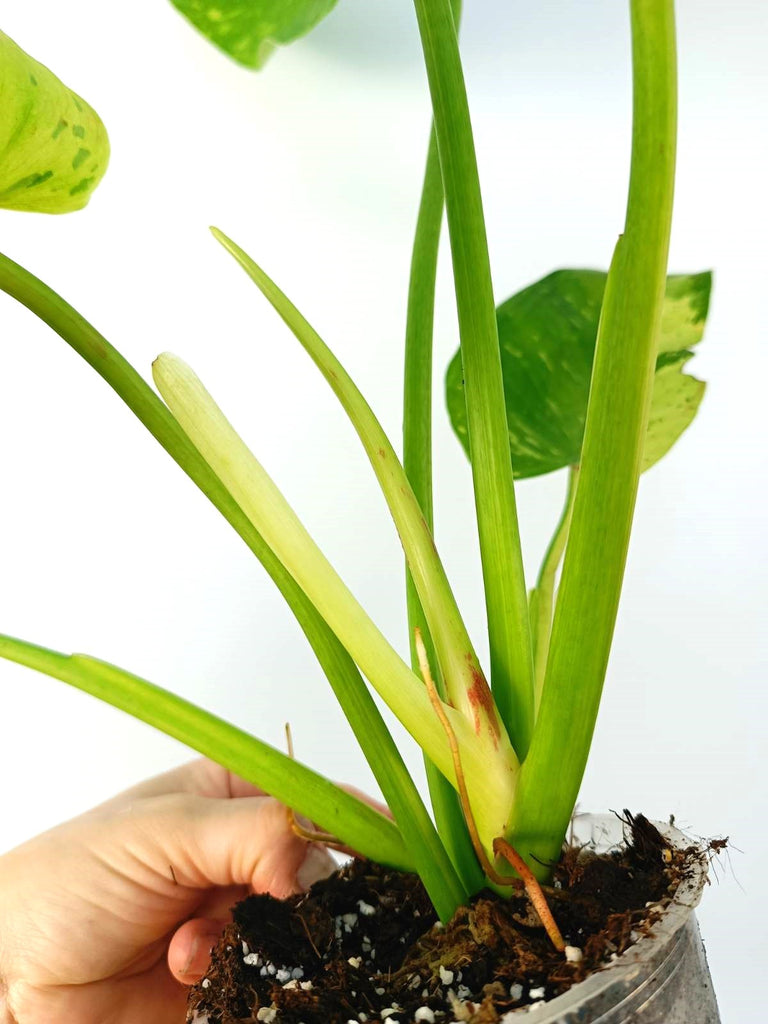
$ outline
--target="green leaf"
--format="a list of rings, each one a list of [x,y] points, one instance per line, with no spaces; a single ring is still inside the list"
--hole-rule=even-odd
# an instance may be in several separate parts
[[[681,371],[692,356],[692,352],[679,353],[677,360],[659,365],[656,371],[649,418],[641,467],[641,473],[653,465],[670,449],[678,438],[690,424],[695,416],[706,388],[705,383]]]
[[[376,810],[304,765],[229,723],[166,690],[108,663],[81,654],[65,655],[0,633],[0,656],[59,679],[128,713],[186,744],[279,799],[360,853],[404,870],[413,870],[413,860],[393,822]]]
[[[27,55],[7,36],[0,31],[0,207],[14,210],[64,214],[84,207],[106,169],[109,156],[109,143],[105,127],[94,110],[45,67]]]
[[[532,477],[579,463],[598,325],[607,275],[601,271],[579,270],[558,270],[509,298],[497,310],[512,463],[517,477]],[[680,371],[691,356],[690,348],[702,338],[711,288],[711,274],[707,272],[694,275],[673,275],[667,278],[651,418],[642,469],[647,469],[666,453],[694,418],[705,385]],[[449,364],[446,387],[448,408],[453,428],[468,452],[468,436],[460,353]]]
[[[681,352],[696,345],[702,338],[708,312],[712,282],[712,272],[704,272],[694,275],[668,275],[662,312],[661,333],[658,355]]]
[[[273,50],[279,45],[287,44],[308,32],[333,9],[337,0],[213,0],[171,0],[175,7],[212,43],[242,65],[255,69],[261,68]]]

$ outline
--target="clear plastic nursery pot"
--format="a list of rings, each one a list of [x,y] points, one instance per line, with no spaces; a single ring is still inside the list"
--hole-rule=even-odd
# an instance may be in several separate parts
[[[681,884],[673,901],[649,936],[642,938],[611,965],[597,972],[562,995],[534,1009],[536,1024],[719,1024],[720,1017],[694,909],[700,900],[706,880],[706,862],[694,866],[690,877]],[[622,842],[622,823],[612,815],[582,815],[574,823],[575,842],[592,844],[598,852],[603,852]],[[672,827],[655,823],[671,843],[688,845],[682,833]]]

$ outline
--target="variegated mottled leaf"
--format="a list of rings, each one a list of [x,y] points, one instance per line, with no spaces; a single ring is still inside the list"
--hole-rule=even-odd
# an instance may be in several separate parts
[[[0,32],[0,206],[8,209],[50,213],[65,213],[84,207],[106,169],[109,156],[109,144],[105,127],[94,110],[45,67],[30,57],[7,36]]]
[[[497,315],[512,461],[516,477],[533,477],[579,463],[598,323],[607,274],[589,270],[562,270],[553,273],[511,297],[497,309]],[[682,371],[703,334],[711,287],[711,273],[669,276],[663,309],[659,352],[643,469],[649,468],[668,451],[694,418],[706,385]],[[451,424],[468,453],[469,449],[460,352],[456,353],[448,369],[446,389]]]

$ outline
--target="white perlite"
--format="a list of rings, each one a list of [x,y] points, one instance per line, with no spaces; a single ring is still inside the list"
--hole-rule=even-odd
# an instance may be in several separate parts
[[[261,957],[257,953],[253,953],[247,952],[243,957],[243,963],[250,966],[260,966],[261,962]],[[246,949],[247,947],[243,944]]]
[[[434,1011],[427,1006],[421,1006],[414,1012],[414,1021],[420,1022],[423,1021],[427,1024],[434,1024],[435,1016]]]
[[[566,959],[568,962],[575,963],[581,962],[583,958],[583,953],[580,947],[566,945],[564,950]]]
[[[517,1001],[521,999],[523,991],[523,986],[519,983],[515,983],[510,986],[509,991],[510,997],[513,1001]]]
[[[542,1000],[545,995],[545,991],[546,991],[544,987],[539,987],[535,988],[531,988],[529,991],[529,995],[532,1000]]]
[[[359,969],[362,965],[362,958],[358,956],[357,957],[353,956],[348,958],[348,964],[353,967]]]
[[[201,983],[202,987],[206,989],[210,987],[211,983],[210,979],[206,978],[204,978]]]
[[[277,1009],[274,1005],[270,1007],[261,1007],[257,1012],[256,1017],[257,1021],[263,1022],[263,1024],[272,1024],[277,1015]]]
[[[454,972],[447,969],[441,964],[439,967],[439,974],[442,984],[446,986],[452,984],[454,977]]]
[[[370,916],[376,913],[376,908],[372,905],[362,900],[358,900],[357,905],[360,912],[363,916]]]
[[[279,983],[283,984],[291,979],[291,970],[283,967],[277,970],[275,975],[276,979]]]

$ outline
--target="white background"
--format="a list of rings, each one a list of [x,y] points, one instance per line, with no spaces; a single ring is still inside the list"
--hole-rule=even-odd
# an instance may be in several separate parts
[[[300,43],[275,55],[263,74],[246,73],[213,50],[162,0],[116,5],[90,0],[4,3],[2,28],[96,106],[110,130],[114,152],[109,173],[85,213],[58,218],[1,212],[3,250],[59,290],[145,373],[159,350],[174,349],[197,369],[371,614],[402,651],[406,648],[401,555],[369,468],[326,386],[286,330],[205,229],[216,223],[248,249],[282,285],[335,348],[397,443],[401,417],[400,378],[408,259],[426,140],[428,106],[413,13],[408,0],[344,0],[322,26]],[[707,836],[730,835],[731,856],[719,863],[699,913],[725,1023],[758,1021],[764,1004],[750,989],[764,972],[766,945],[757,912],[765,908],[766,719],[765,568],[765,303],[766,9],[761,0],[679,0],[681,129],[672,271],[716,270],[710,321],[693,370],[711,383],[697,422],[672,453],[643,479],[616,642],[580,806],[594,810],[634,808]],[[333,777],[375,788],[322,677],[281,599],[240,541],[89,368],[33,316],[0,295],[2,484],[0,508],[0,630],[59,649],[99,655],[184,694],[279,745],[289,718],[300,757]],[[616,0],[524,3],[519,0],[468,0],[463,40],[499,300],[558,266],[606,267],[623,219],[629,148],[628,15]],[[181,746],[55,681],[2,664],[0,850],[189,755]],[[480,651],[485,647],[467,461],[448,429],[440,397],[442,370],[457,344],[447,260],[443,260],[436,345],[436,527],[439,546]],[[533,574],[559,510],[563,479],[554,476],[518,487],[529,574]]]

